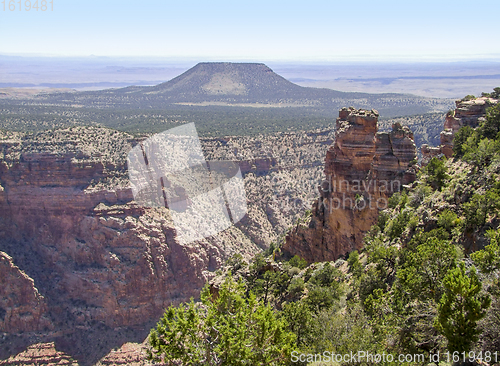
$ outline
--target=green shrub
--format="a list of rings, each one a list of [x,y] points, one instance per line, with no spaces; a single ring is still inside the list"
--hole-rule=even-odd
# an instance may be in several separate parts
[[[467,141],[468,138],[474,134],[474,129],[473,129],[469,126],[462,126],[457,132],[454,137],[453,144],[453,148],[454,156],[457,157],[462,157],[465,153],[464,149],[464,145]]]
[[[303,279],[299,277],[294,277],[291,281],[287,289],[288,294],[288,298],[293,300],[297,300],[301,298],[304,292],[305,288],[305,284]]]
[[[491,243],[483,249],[471,254],[471,258],[472,258],[474,262],[483,273],[491,273],[495,271],[500,269],[500,230],[495,231],[490,229],[487,234],[487,235]]]
[[[388,203],[388,208],[394,209],[395,208],[398,206],[400,199],[400,192],[396,192],[389,198]]]
[[[424,201],[425,197],[430,196],[432,193],[432,188],[429,186],[425,184],[419,184],[410,194],[409,198],[411,207],[416,208]]]
[[[466,273],[464,262],[460,262],[459,266],[449,271],[443,282],[445,288],[445,292],[440,301],[438,309],[438,317],[436,318],[435,325],[438,329],[448,340],[448,350],[451,352],[467,352],[471,350],[473,342],[477,341],[480,331],[477,326],[477,322],[483,318],[486,314],[486,309],[491,305],[491,300],[489,296],[480,293],[482,285],[476,274],[475,267],[472,267],[469,273]]]
[[[350,271],[352,272],[355,277],[359,277],[361,275],[362,271],[362,266],[359,260],[359,254],[357,250],[354,250],[354,251],[350,253],[347,261],[349,266]]]
[[[317,335],[312,343],[307,349],[307,353],[322,353],[326,351],[332,352],[336,354],[357,354],[358,351],[376,353],[379,346],[372,328],[369,324],[370,319],[368,318],[359,304],[353,304],[352,306],[348,306],[345,311],[341,311],[335,308],[325,310],[319,313],[317,317],[313,321],[314,326]],[[321,365],[326,365],[322,362]]]
[[[298,267],[296,268],[302,269],[306,268],[308,264],[306,260],[302,258],[297,255],[295,255],[288,261],[289,265],[293,267]]]
[[[495,91],[491,93],[491,97],[496,99],[500,98],[500,87],[497,87],[493,89]]]
[[[295,350],[296,338],[283,318],[279,318],[270,306],[266,306],[252,294],[246,297],[244,285],[228,277],[218,290],[217,297],[212,294],[206,285],[201,296],[203,307],[198,306],[192,301],[189,305],[182,304],[178,307],[169,307],[155,329],[149,335],[147,352],[149,360],[170,365],[267,365],[286,365],[290,363],[291,352]]]
[[[463,205],[464,209],[465,219],[464,225],[466,230],[470,231],[473,230],[478,230],[485,225],[489,215],[493,215],[497,214],[500,207],[500,196],[496,189],[490,189],[484,194],[474,194],[470,201]]]
[[[384,231],[386,225],[390,218],[390,214],[386,212],[383,211],[379,213],[377,221],[377,225],[380,230],[378,231]]]
[[[434,157],[429,162],[425,167],[424,171],[427,175],[427,182],[435,189],[441,191],[445,184],[445,181],[450,178],[447,173],[447,168],[445,164],[445,161]]]
[[[328,262],[323,265],[323,267],[315,271],[310,279],[308,283],[314,284],[320,286],[326,286],[328,287],[338,283],[337,281],[342,277],[342,273],[336,268],[331,265]]]
[[[482,122],[478,129],[482,137],[492,139],[496,139],[500,130],[500,103],[487,109],[486,120]]]
[[[400,237],[406,229],[410,222],[413,216],[410,210],[406,209],[399,213],[396,217],[389,221],[385,229],[385,233],[386,233],[390,240],[394,240],[396,238]],[[413,221],[412,225],[415,223]]]
[[[439,214],[437,223],[439,227],[441,227],[450,232],[458,223],[459,222],[457,214],[455,212],[448,210],[446,210]]]

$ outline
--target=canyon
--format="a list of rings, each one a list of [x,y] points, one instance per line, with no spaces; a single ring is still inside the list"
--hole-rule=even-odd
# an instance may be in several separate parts
[[[0,289],[1,364],[16,364],[30,357],[45,359],[55,364],[104,365],[143,361],[143,340],[167,306],[198,297],[201,288],[229,258],[236,254],[248,258],[274,244],[284,241],[283,252],[289,255],[297,254],[309,261],[333,260],[362,247],[362,237],[374,222],[390,195],[413,181],[417,170],[414,137],[409,128],[396,121],[380,121],[376,110],[359,110],[352,107],[340,110],[336,125],[329,129],[250,136],[229,136],[200,139],[206,160],[230,160],[238,163],[243,176],[247,198],[247,214],[240,222],[219,234],[188,244],[178,242],[169,209],[139,206],[133,199],[127,173],[126,158],[128,151],[149,135],[127,133],[100,127],[74,127],[31,134],[3,131],[0,136],[0,272],[11,284]],[[315,201],[308,223],[301,219]]]
[[[229,257],[237,253],[248,259],[277,240],[304,211],[312,197],[313,188],[320,179],[324,154],[332,141],[333,131],[329,130],[277,134],[272,136],[251,138],[234,136],[202,139],[202,146],[207,160],[232,160],[238,162],[243,175],[248,199],[247,214],[241,222],[218,234],[189,244],[179,243],[168,208],[140,207],[133,199],[128,179],[126,157],[131,148],[147,136],[137,136],[100,127],[75,127],[32,134],[4,131],[0,133],[0,273],[4,286],[0,287],[0,360],[0,364],[15,364],[30,357],[55,360],[60,358],[60,364],[92,365],[128,357],[127,344],[141,344],[166,307],[200,296],[199,291]]]

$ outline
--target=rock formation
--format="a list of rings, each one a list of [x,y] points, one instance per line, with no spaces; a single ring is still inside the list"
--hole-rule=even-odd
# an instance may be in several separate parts
[[[69,356],[63,352],[57,351],[54,342],[44,343],[31,345],[27,350],[19,354],[4,361],[0,361],[0,366],[41,366],[79,366],[78,363]]]
[[[38,291],[34,285],[34,281],[14,264],[11,257],[5,253],[0,252],[0,277],[2,280],[2,285],[0,288],[0,331],[21,332],[35,331],[53,327],[50,321],[47,317],[47,305],[44,297]]]
[[[112,351],[105,357],[98,362],[96,366],[142,366],[146,364],[146,357],[145,344],[126,343],[118,349]]]
[[[337,119],[335,141],[326,154],[324,173],[326,177],[319,189],[320,197],[315,203],[310,221],[307,226],[297,225],[287,237],[282,251],[286,255],[298,255],[309,262],[334,260],[356,249],[360,249],[363,244],[363,236],[376,221],[380,210],[386,208],[390,196],[415,179],[416,172],[413,166],[416,160],[416,150],[411,130],[398,124],[393,124],[391,132],[377,132],[378,111],[357,110],[352,108],[342,108]]]
[[[449,112],[446,116],[444,124],[444,128],[440,135],[440,145],[437,147],[431,147],[426,144],[422,145],[421,149],[424,164],[433,157],[443,155],[449,158],[453,155],[453,140],[454,136],[459,129],[464,126],[469,126],[473,128],[478,127],[481,122],[485,120],[486,112],[487,108],[498,103],[498,100],[490,97],[479,97],[481,98],[464,99],[455,101],[456,109]]]

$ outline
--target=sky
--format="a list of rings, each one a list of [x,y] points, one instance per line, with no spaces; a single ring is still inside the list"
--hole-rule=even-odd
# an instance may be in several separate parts
[[[26,5],[37,1],[2,0],[0,4],[0,54],[9,55],[162,57],[176,59],[193,59],[235,61],[241,60],[260,61],[273,60],[314,62],[352,60],[431,60],[500,59],[500,43],[497,38],[500,0],[483,0],[479,4],[468,1],[426,1],[381,0],[321,1],[202,0],[164,1],[156,0],[52,0],[52,5],[47,1],[47,11],[27,10]]]

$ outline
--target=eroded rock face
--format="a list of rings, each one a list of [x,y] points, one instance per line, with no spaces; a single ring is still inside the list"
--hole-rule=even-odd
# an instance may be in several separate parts
[[[0,365],[11,366],[24,366],[28,365],[45,366],[79,366],[78,363],[65,353],[57,350],[54,343],[50,342],[51,343],[40,343],[29,346],[28,349],[21,353],[4,361],[0,361]]]
[[[248,201],[247,214],[238,224],[213,237],[186,245],[177,242],[168,210],[139,207],[132,199],[125,162],[126,155],[137,139],[127,134],[98,127],[78,127],[30,135],[0,130],[0,250],[12,257],[12,264],[32,280],[30,289],[43,297],[46,308],[41,307],[50,324],[48,329],[29,322],[25,325],[29,332],[20,333],[11,324],[0,330],[0,359],[7,359],[12,355],[22,353],[32,344],[45,344],[54,341],[57,349],[77,360],[80,366],[95,365],[98,361],[119,363],[120,353],[112,352],[128,342],[142,343],[166,306],[196,297],[201,287],[226,258],[237,252],[249,257],[276,240],[309,206],[322,175],[324,156],[334,137],[332,129],[249,137],[204,138],[202,144],[206,159],[238,161],[243,174]],[[18,317],[17,323],[26,318]]]
[[[97,321],[113,327],[136,325],[158,316],[169,303],[195,296],[209,275],[209,268],[215,269],[226,256],[222,243],[203,241],[184,246],[176,241],[174,226],[167,209],[140,208],[132,201],[131,189],[123,188],[89,191],[85,189],[93,179],[98,179],[105,168],[101,162],[73,163],[74,156],[24,155],[2,175],[5,201],[1,208],[3,232],[10,240],[27,245],[31,255],[37,257],[35,280],[41,291],[52,299],[50,305],[63,311],[76,325],[85,326]],[[27,260],[24,267],[28,272],[33,270]],[[18,327],[6,327],[7,332],[17,331]]]
[[[426,144],[422,145],[421,151],[423,156],[423,162],[425,163],[433,157],[443,155],[449,158],[453,156],[453,142],[454,136],[459,129],[464,126],[469,126],[473,128],[478,127],[481,122],[485,120],[487,108],[498,103],[497,99],[486,97],[477,98],[468,100],[459,100],[455,101],[456,107],[454,111],[447,114],[445,120],[443,130],[440,135],[440,145],[437,147],[431,147]]]
[[[411,130],[396,123],[390,133],[377,131],[378,112],[343,108],[339,113],[335,141],[328,151],[325,160],[325,180],[319,188],[320,197],[313,206],[312,215],[308,226],[296,226],[287,237],[282,251],[287,255],[298,255],[310,262],[317,261],[332,261],[356,249],[361,249],[363,236],[377,220],[379,210],[387,208],[387,199],[404,185],[414,181],[416,172],[413,166],[416,160],[416,150]]]
[[[150,328],[168,306],[197,297],[203,285],[229,256],[238,253],[248,257],[261,249],[234,226],[215,236],[183,245],[177,240],[174,225],[168,209],[140,207],[134,202],[128,183],[125,158],[134,141],[119,133],[96,128],[96,135],[107,133],[99,149],[86,147],[84,142],[71,140],[79,137],[77,133],[70,133],[58,142],[54,135],[47,142],[29,141],[24,145],[21,141],[3,141],[0,145],[0,248],[0,285],[0,330],[9,336],[0,340],[0,357],[5,358],[26,348],[15,346],[12,337],[23,337],[18,332],[37,332],[37,339],[59,342],[67,353],[79,361],[80,365],[92,364],[102,357],[101,350],[91,350],[92,344],[74,332],[100,333],[114,329],[120,334],[124,328],[137,329],[141,343]],[[110,348],[121,345],[122,339],[102,339],[102,353],[108,353]]]
[[[142,366],[147,364],[147,357],[145,349],[145,344],[127,343],[117,349],[112,351],[106,356],[97,363],[96,366],[119,366],[123,365],[130,366]]]
[[[38,291],[34,285],[34,281],[14,264],[11,257],[4,252],[0,252],[0,277],[2,284],[0,287],[0,332],[4,332],[8,331],[12,332],[35,331],[46,329],[53,328],[52,322],[48,319],[47,306],[45,299]]]

